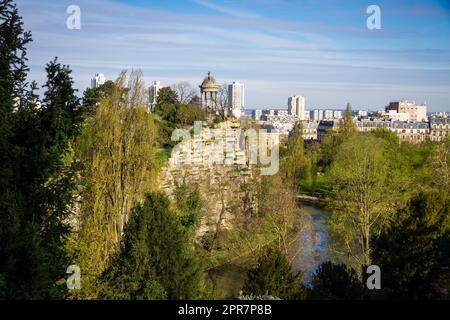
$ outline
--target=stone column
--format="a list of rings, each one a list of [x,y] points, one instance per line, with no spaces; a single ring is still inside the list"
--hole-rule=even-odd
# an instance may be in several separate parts
[[[219,108],[218,103],[218,92],[215,92],[215,107],[218,113],[219,109],[218,111]]]
[[[209,96],[210,94],[209,104],[211,109],[212,109],[214,108],[213,103],[213,92],[210,92]]]
[[[206,110],[207,106],[207,94],[206,92],[202,92],[202,108]]]

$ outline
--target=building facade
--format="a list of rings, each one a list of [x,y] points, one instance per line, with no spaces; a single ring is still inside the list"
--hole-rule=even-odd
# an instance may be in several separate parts
[[[293,128],[295,124],[299,119],[297,116],[288,114],[286,110],[275,110],[273,114],[269,114],[262,117],[264,121],[263,128],[271,131],[277,131],[281,135],[288,135]]]
[[[399,138],[400,142],[409,142],[415,144],[425,141],[429,136],[430,128],[429,123],[425,122],[401,122],[397,121],[392,123],[391,130],[396,133]]]
[[[252,118],[257,121],[260,121],[261,119],[262,114],[262,110],[260,109],[256,109],[252,111]]]
[[[305,111],[305,98],[301,96],[293,96],[288,98],[288,112],[290,115],[294,115],[298,117],[301,120],[305,120],[305,115],[304,117]]]
[[[304,140],[314,141],[317,140],[318,136],[317,134],[318,124],[317,122],[303,122],[302,125],[302,136]]]
[[[333,118],[336,119],[340,119],[344,116],[342,116],[342,111],[340,110],[334,110],[333,113]]]
[[[385,129],[394,132],[399,139],[399,143],[405,142],[414,144],[421,143],[429,139],[432,141],[440,142],[447,136],[450,134],[450,117],[444,113],[432,115],[429,122],[425,121],[395,121],[391,119],[382,118],[372,119],[364,119],[354,120],[358,132],[370,132],[379,129]],[[330,129],[335,130],[339,125],[340,121],[336,119],[332,120],[320,120],[317,127],[317,141],[322,142],[325,135]],[[308,128],[307,124],[303,124],[304,128]]]
[[[357,131],[362,132],[369,132],[375,130],[379,128],[384,128],[390,130],[392,123],[389,121],[381,120],[372,120],[364,119],[355,122],[356,127]]]
[[[389,110],[387,113],[387,117],[392,120],[395,121],[408,121],[410,118],[410,114],[407,112],[398,112],[395,110]]]
[[[323,142],[323,140],[325,136],[329,130],[336,130],[339,124],[339,121],[337,120],[322,120],[318,123],[317,132],[317,139],[319,143]]]
[[[443,116],[434,116],[430,117],[430,139],[433,141],[441,141],[449,134],[450,130],[450,118],[447,114]]]
[[[101,73],[97,73],[91,80],[91,88],[97,88],[106,82],[106,80],[105,76]]]
[[[245,104],[245,91],[244,84],[235,82],[234,82],[228,86],[228,105],[229,113],[238,119],[244,114]]]
[[[310,111],[310,120],[313,121],[319,122],[319,121],[323,120],[323,110],[317,109]]]
[[[385,110],[388,114],[390,110],[391,111],[395,111],[398,113],[407,113],[409,116],[408,121],[427,121],[427,106],[424,104],[420,105],[416,105],[415,102],[410,102],[406,100],[400,100],[396,101],[390,102],[388,106],[386,106]]]
[[[324,110],[323,115],[323,119],[326,120],[332,120],[334,119],[333,110]]]

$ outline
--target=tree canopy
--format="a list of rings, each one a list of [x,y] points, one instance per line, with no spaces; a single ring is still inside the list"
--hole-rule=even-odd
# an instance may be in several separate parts
[[[177,214],[171,207],[169,199],[163,194],[155,192],[147,194],[144,203],[135,207],[125,229],[125,233],[120,251],[111,262],[103,277],[105,284],[102,294],[105,298],[150,299],[159,299],[167,297],[169,299],[193,299],[201,297],[203,286],[202,273],[200,263],[196,256],[189,235],[184,228]]]
[[[301,281],[303,274],[300,272],[293,274],[291,270],[291,265],[285,255],[277,249],[273,248],[269,248],[261,254],[256,267],[248,271],[247,276],[243,289],[243,293],[247,295],[269,295],[283,299],[294,300],[305,299],[307,296],[307,289],[302,285]]]

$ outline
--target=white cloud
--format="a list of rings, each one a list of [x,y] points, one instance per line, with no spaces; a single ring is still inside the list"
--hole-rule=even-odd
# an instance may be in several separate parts
[[[209,1],[195,0],[200,4],[218,12],[224,13],[227,17],[171,12],[153,8],[139,8],[105,0],[92,1],[82,0],[77,1],[82,10],[82,30],[67,30],[64,23],[67,16],[64,3],[47,0],[38,2],[31,0],[20,0],[18,4],[20,12],[24,17],[25,27],[32,30],[34,40],[29,49],[30,64],[32,68],[32,78],[43,79],[44,64],[55,56],[73,68],[76,85],[82,90],[89,85],[89,78],[100,71],[113,78],[124,68],[141,68],[149,81],[160,80],[169,84],[181,81],[188,81],[197,86],[206,72],[211,69],[220,82],[238,80],[246,83],[246,100],[250,106],[269,105],[284,106],[288,96],[298,92],[306,95],[308,100],[318,105],[340,105],[346,95],[355,100],[376,105],[386,103],[388,91],[394,96],[397,89],[399,97],[423,95],[423,100],[427,100],[431,108],[448,108],[450,75],[450,57],[448,51],[414,50],[399,52],[390,49],[375,50],[362,46],[365,50],[353,50],[325,31],[332,27],[323,23],[312,25],[271,19],[225,7]],[[343,30],[351,34],[353,29],[344,26]]]
[[[233,17],[243,18],[247,19],[260,18],[261,16],[257,14],[249,12],[236,9],[234,9],[205,0],[191,0],[195,3],[215,11],[229,15]]]

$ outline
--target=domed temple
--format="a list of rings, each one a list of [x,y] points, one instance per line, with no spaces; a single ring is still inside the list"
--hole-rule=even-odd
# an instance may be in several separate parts
[[[218,111],[218,93],[219,87],[216,82],[210,71],[209,71],[207,75],[200,86],[202,107],[207,110],[211,110],[217,113]]]

